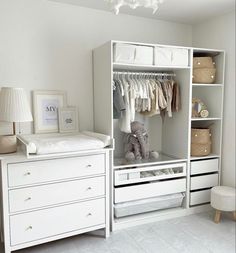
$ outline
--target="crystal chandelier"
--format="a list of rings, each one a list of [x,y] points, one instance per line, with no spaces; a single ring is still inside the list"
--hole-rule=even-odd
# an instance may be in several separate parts
[[[149,8],[153,9],[153,15],[158,9],[158,5],[162,3],[163,3],[164,0],[104,0],[112,5],[112,9],[116,15],[119,14],[119,11],[122,6],[128,6],[132,9],[136,9],[138,7],[142,7]]]

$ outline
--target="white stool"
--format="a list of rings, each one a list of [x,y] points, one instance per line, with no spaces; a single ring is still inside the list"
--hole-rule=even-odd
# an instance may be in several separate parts
[[[214,221],[215,223],[219,223],[220,221],[221,213],[222,211],[233,212],[233,217],[236,222],[236,189],[232,187],[220,186],[216,186],[211,189],[211,205],[216,211]]]

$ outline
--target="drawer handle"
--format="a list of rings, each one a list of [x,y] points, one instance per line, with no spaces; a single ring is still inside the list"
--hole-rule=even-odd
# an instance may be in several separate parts
[[[27,172],[23,175],[28,176],[32,174],[29,172]]]
[[[89,213],[88,212],[87,217],[91,217],[92,215],[92,213]]]
[[[34,227],[30,226],[25,230],[29,231],[27,230],[32,230],[33,228]]]
[[[30,201],[31,199],[31,197],[27,197],[29,198],[25,199],[25,201]]]
[[[92,166],[93,165],[89,164],[85,167],[89,168],[92,167]]]
[[[92,187],[88,187],[87,190],[92,190]]]

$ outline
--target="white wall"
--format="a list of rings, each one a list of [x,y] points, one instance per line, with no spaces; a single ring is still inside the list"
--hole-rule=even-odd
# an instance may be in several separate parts
[[[90,9],[82,8],[74,5],[70,5],[44,0],[0,0],[0,86],[13,86],[25,88],[29,95],[31,90],[38,89],[67,90],[68,94],[68,100],[71,105],[77,105],[79,109],[80,129],[93,129],[93,123],[92,58],[92,49],[97,47],[111,39],[170,44],[183,45],[191,45],[191,26],[124,15],[120,15],[116,16],[112,13]]]
[[[235,11],[228,14],[218,17],[206,22],[193,26],[193,43],[195,47],[217,48],[226,50],[226,62],[225,85],[225,99],[224,112],[223,135],[223,155],[222,166],[223,170],[222,175],[222,183],[226,185],[233,186],[235,187],[235,119]]]

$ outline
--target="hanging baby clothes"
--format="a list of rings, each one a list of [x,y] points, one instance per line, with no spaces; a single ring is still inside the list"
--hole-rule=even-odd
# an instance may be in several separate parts
[[[121,86],[117,80],[113,80],[113,118],[115,119],[119,119],[121,116],[121,111],[124,111],[126,109],[125,104],[123,97],[122,90]]]
[[[181,102],[180,89],[178,83],[175,82],[173,85],[173,97],[171,107],[172,107],[172,111],[177,112],[181,109]]]
[[[131,124],[130,115],[130,104],[129,89],[129,85],[127,81],[123,78],[121,82],[121,80],[117,80],[122,83],[120,84],[123,85],[124,92],[124,96],[125,108],[127,108],[123,111],[121,111],[121,116],[119,120],[119,126],[121,131],[126,133],[130,133],[131,131],[130,122]]]
[[[121,77],[118,75],[114,76],[114,88],[113,92],[114,100],[114,118],[116,115],[119,120],[119,126],[121,130],[126,133],[131,133],[130,123],[135,121],[135,113],[137,112],[145,116],[151,117],[158,114],[164,119],[166,113],[170,117],[172,117],[172,112],[178,112],[180,108],[180,92],[179,85],[175,81],[161,78],[156,78],[156,74],[144,73],[139,74],[137,73],[131,74],[127,73],[123,73]],[[117,111],[115,114],[115,110]]]

